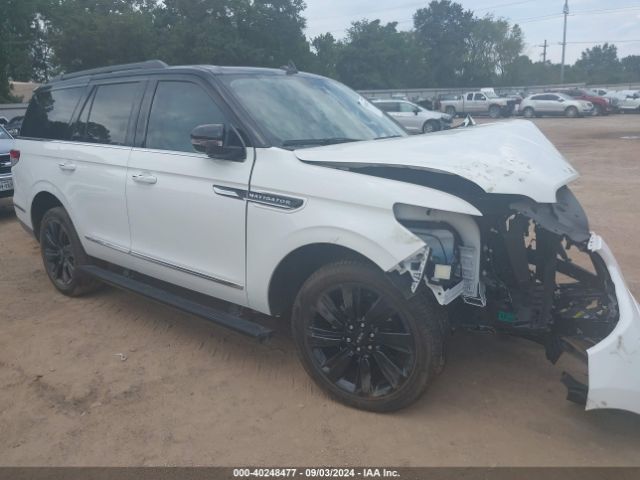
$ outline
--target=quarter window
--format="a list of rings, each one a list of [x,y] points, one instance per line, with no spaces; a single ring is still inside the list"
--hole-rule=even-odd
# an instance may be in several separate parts
[[[36,138],[59,140],[68,140],[70,135],[70,129],[69,125],[74,111],[84,91],[84,87],[76,87],[54,90],[47,90],[37,93],[29,105],[21,131],[22,136]]]
[[[221,124],[225,123],[224,115],[217,105],[201,87],[191,82],[169,81],[163,81],[158,84],[154,97],[149,117],[145,147],[155,149],[188,152],[195,152],[192,146],[190,135],[192,131],[196,126],[208,124]]]

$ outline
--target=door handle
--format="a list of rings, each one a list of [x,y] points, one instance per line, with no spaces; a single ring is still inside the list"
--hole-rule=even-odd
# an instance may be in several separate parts
[[[157,179],[158,178],[153,175],[146,173],[140,173],[142,174],[133,175],[132,178],[135,182],[145,184],[155,184],[157,183]]]
[[[59,168],[63,171],[71,171],[69,172],[75,171],[77,167],[76,166],[75,164],[66,162],[62,162],[58,164]]]

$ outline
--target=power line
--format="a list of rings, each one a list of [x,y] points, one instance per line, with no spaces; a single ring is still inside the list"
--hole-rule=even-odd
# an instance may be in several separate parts
[[[590,15],[595,14],[612,13],[636,9],[640,9],[640,5],[634,5],[636,6],[631,6],[607,9],[601,9],[580,11],[574,12],[569,14],[569,16]],[[542,21],[553,18],[558,18],[564,15],[563,13],[559,13],[555,14],[550,14],[541,16],[531,17],[520,19],[514,19],[510,21],[520,24]]]

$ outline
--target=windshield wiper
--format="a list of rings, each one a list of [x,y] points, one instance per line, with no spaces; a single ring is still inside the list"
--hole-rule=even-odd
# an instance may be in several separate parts
[[[320,146],[361,141],[357,139],[343,137],[332,137],[334,138],[311,139],[300,139],[286,140],[282,142],[282,147],[301,146]]]

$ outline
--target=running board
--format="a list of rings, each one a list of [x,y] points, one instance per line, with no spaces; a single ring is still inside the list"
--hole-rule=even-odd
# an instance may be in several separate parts
[[[110,285],[139,294],[150,299],[212,322],[235,331],[255,338],[262,342],[272,336],[273,331],[259,324],[194,301],[172,292],[117,273],[94,265],[82,265],[77,268],[83,273]]]

